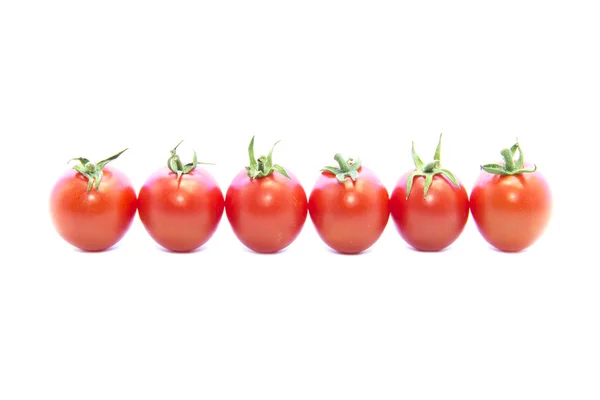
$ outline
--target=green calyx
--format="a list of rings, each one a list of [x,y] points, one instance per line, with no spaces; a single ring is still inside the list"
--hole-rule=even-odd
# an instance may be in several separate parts
[[[267,156],[261,156],[257,159],[255,158],[254,151],[254,135],[249,144],[248,150],[250,165],[245,167],[248,173],[248,176],[252,179],[259,178],[263,178],[271,174],[276,171],[287,178],[291,179],[283,167],[277,164],[273,164],[272,155],[275,145],[280,142],[278,141],[274,144]]]
[[[531,173],[537,171],[537,167],[534,163],[533,168],[529,169],[523,168],[524,164],[524,158],[522,150],[517,139],[515,144],[510,148],[506,148],[501,151],[504,161],[502,165],[494,163],[482,165],[481,169],[489,173],[499,175],[515,175],[525,173]],[[514,160],[518,150],[519,155],[518,159]]]
[[[126,148],[120,152],[114,155],[95,164],[93,164],[86,158],[81,157],[77,158],[73,158],[67,162],[78,161],[81,163],[73,166],[73,170],[74,169],[88,179],[87,191],[89,192],[93,187],[97,192],[103,176],[103,169],[109,162],[114,160],[118,158],[121,154],[127,150]]]
[[[426,164],[422,161],[416,152],[414,146],[414,141],[412,144],[412,157],[416,168],[417,169],[408,176],[406,186],[406,197],[408,200],[412,187],[414,178],[417,176],[421,176],[425,177],[425,180],[423,196],[426,196],[433,181],[433,177],[439,174],[447,178],[454,186],[459,187],[460,186],[454,175],[448,170],[441,167],[441,144],[442,134],[440,134],[439,141],[434,156],[434,160]]]
[[[184,165],[180,159],[176,151],[179,146],[183,141],[182,139],[170,152],[170,156],[167,162],[167,167],[173,172],[177,174],[177,180],[179,181],[184,174],[188,174],[194,170],[199,164],[203,164],[214,165],[213,163],[199,162],[198,163],[197,154],[194,150],[193,154],[193,158],[192,162]]]
[[[345,183],[348,177],[354,181],[356,181],[358,177],[358,170],[361,166],[361,162],[359,158],[355,160],[351,158],[344,160],[343,156],[339,152],[333,157],[338,163],[339,167],[335,167],[327,166],[320,170],[325,171],[332,173],[340,183]]]

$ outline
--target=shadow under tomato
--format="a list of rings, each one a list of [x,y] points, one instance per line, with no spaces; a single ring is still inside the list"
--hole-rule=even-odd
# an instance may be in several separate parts
[[[257,255],[262,256],[278,255],[279,254],[285,253],[288,251],[289,247],[287,247],[278,251],[274,252],[261,252],[255,251],[245,246],[242,246],[243,251],[249,254]]]
[[[506,254],[519,254],[526,253],[529,249],[530,248],[526,248],[522,250],[516,251],[507,251],[501,250],[491,245],[488,245],[488,249],[489,248],[495,252],[497,253]]]
[[[104,250],[84,250],[77,247],[72,246],[73,251],[80,253],[87,253],[91,254],[98,253],[107,253],[112,252],[118,249],[119,246],[120,245],[116,244]]]
[[[439,250],[421,250],[407,244],[405,244],[404,247],[413,252],[418,253],[422,253],[426,254],[429,253],[433,254],[440,253],[444,253],[450,250],[451,246],[449,246],[443,249]]]
[[[357,253],[347,253],[338,251],[330,247],[326,246],[324,248],[330,253],[342,256],[357,256],[364,255],[372,252],[372,248],[369,248]]]
[[[159,245],[154,246],[160,251],[165,253],[176,254],[188,254],[199,253],[205,250],[205,247],[203,246],[200,247],[189,251],[174,251],[166,248]]]

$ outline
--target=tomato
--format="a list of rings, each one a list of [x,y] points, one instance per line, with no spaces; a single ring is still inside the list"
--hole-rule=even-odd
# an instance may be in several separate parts
[[[507,252],[519,252],[533,245],[544,233],[550,221],[552,210],[552,194],[546,178],[538,171],[535,165],[524,163],[523,155],[520,146],[517,142],[511,149],[504,149],[501,153],[504,158],[504,164],[488,164],[481,166],[482,170],[471,192],[471,213],[478,229],[483,238],[491,245],[499,250]],[[517,151],[519,151],[519,160],[514,160]]]
[[[381,236],[389,220],[389,198],[387,190],[374,173],[369,169],[361,164],[360,160],[344,159],[339,153],[334,156],[340,167],[324,167],[311,192],[308,205],[310,217],[317,232],[323,242],[337,252],[349,254],[356,254],[364,251],[371,247]]]
[[[407,172],[399,178],[390,197],[390,212],[397,230],[404,241],[416,249],[422,251],[439,251],[446,248],[456,241],[464,230],[469,217],[469,201],[466,189],[450,171],[441,167],[441,136],[432,162],[425,165],[416,152],[413,143],[412,154],[416,169]]]
[[[50,213],[53,224],[58,233],[65,241],[78,248],[85,251],[103,251],[113,246],[122,239],[131,226],[137,207],[137,201],[136,194],[128,177],[118,170],[105,165],[123,153],[126,149],[119,153],[94,165],[84,158],[72,159],[81,162],[67,172],[55,183],[50,196]]]
[[[267,157],[261,156],[257,161],[254,157],[254,136],[248,148],[250,165],[236,175],[227,190],[225,200],[225,212],[234,233],[239,240],[248,248],[258,253],[272,253],[277,252],[289,246],[297,237],[300,233],[307,217],[307,199],[305,191],[293,173],[276,164],[272,164],[272,154],[274,145]]]
[[[140,190],[138,197],[139,201],[138,212],[141,221],[145,229],[155,242],[167,249],[176,252],[189,252],[202,246],[212,237],[216,230],[222,217],[224,209],[224,198],[221,190],[215,179],[206,171],[198,167],[196,151],[190,164],[183,165],[176,151],[181,142],[172,151],[167,166],[158,170],[148,178]]]

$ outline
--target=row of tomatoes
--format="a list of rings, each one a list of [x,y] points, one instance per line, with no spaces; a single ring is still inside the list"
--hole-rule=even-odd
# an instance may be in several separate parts
[[[391,217],[401,237],[414,248],[424,251],[439,251],[450,245],[462,234],[470,213],[484,239],[499,250],[513,252],[522,250],[532,245],[545,231],[551,215],[551,195],[548,183],[534,165],[525,163],[518,143],[501,151],[503,163],[481,165],[482,171],[470,194],[453,174],[440,163],[441,135],[432,162],[424,163],[415,151],[413,143],[412,153],[415,168],[402,175],[390,195],[373,171],[362,165],[359,159],[346,159],[338,153],[334,158],[338,165],[325,167],[308,197],[294,174],[273,162],[273,146],[267,156],[254,157],[254,136],[248,148],[249,164],[235,176],[224,195],[215,179],[199,165],[194,151],[193,161],[184,165],[177,154],[177,146],[171,150],[167,166],[155,172],[136,194],[127,175],[107,164],[119,157],[122,152],[95,164],[84,158],[73,159],[77,164],[58,180],[51,193],[50,206],[52,220],[59,235],[70,244],[86,251],[102,251],[116,244],[128,232],[136,212],[149,235],[160,245],[172,251],[185,252],[200,248],[214,235],[224,212],[238,240],[252,250],[261,253],[272,253],[286,248],[297,238],[309,216],[322,240],[333,249],[342,253],[359,253],[369,248],[379,239]]]

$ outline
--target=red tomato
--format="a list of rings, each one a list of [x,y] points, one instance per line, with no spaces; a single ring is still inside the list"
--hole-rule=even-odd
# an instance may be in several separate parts
[[[469,202],[466,190],[455,176],[448,170],[441,168],[441,136],[434,156],[434,160],[428,164],[424,164],[414,150],[413,142],[412,153],[416,169],[406,173],[398,180],[390,198],[390,212],[398,232],[407,243],[416,249],[422,251],[439,251],[453,244],[464,230],[469,216]]]
[[[315,184],[309,198],[309,214],[317,232],[322,240],[331,248],[341,253],[352,254],[360,253],[371,247],[381,236],[389,220],[388,193],[386,188],[372,171],[361,165],[360,160],[344,160],[341,154],[336,154],[334,158],[339,163],[339,167],[325,167]]]
[[[61,237],[70,244],[84,251],[100,251],[108,249],[120,241],[129,229],[134,218],[137,207],[137,201],[136,194],[129,179],[121,171],[105,165],[110,161],[115,159],[126,150],[119,153],[94,165],[84,158],[75,159],[81,162],[71,170],[67,171],[56,183],[51,191],[50,202],[50,208],[51,218],[55,228]]]
[[[193,162],[184,166],[175,152],[180,143],[171,151],[171,156],[167,162],[168,167],[162,168],[149,177],[140,190],[138,211],[140,219],[149,235],[160,245],[169,250],[177,252],[186,252],[194,250],[205,244],[214,234],[222,217],[224,209],[224,197],[218,184],[212,176],[206,171],[197,167],[197,160],[195,151]]]
[[[250,142],[249,151],[250,165],[240,172],[232,181],[227,191],[225,199],[225,209],[227,217],[235,235],[244,245],[255,252],[264,253],[272,253],[282,250],[291,244],[300,233],[307,217],[307,199],[305,191],[295,176],[281,166],[272,163],[272,149],[267,157],[261,156],[257,161],[254,157],[253,145],[254,141],[254,136]]]
[[[502,251],[509,252],[516,252],[521,251],[529,247],[539,239],[545,231],[550,220],[552,209],[552,198],[550,188],[544,176],[538,171],[536,166],[531,164],[525,165],[523,161],[523,155],[517,142],[511,149],[505,149],[501,152],[505,158],[504,165],[496,164],[482,165],[482,170],[471,192],[471,213],[478,229],[483,237],[489,244]],[[519,151],[519,160],[515,162],[512,157]]]

